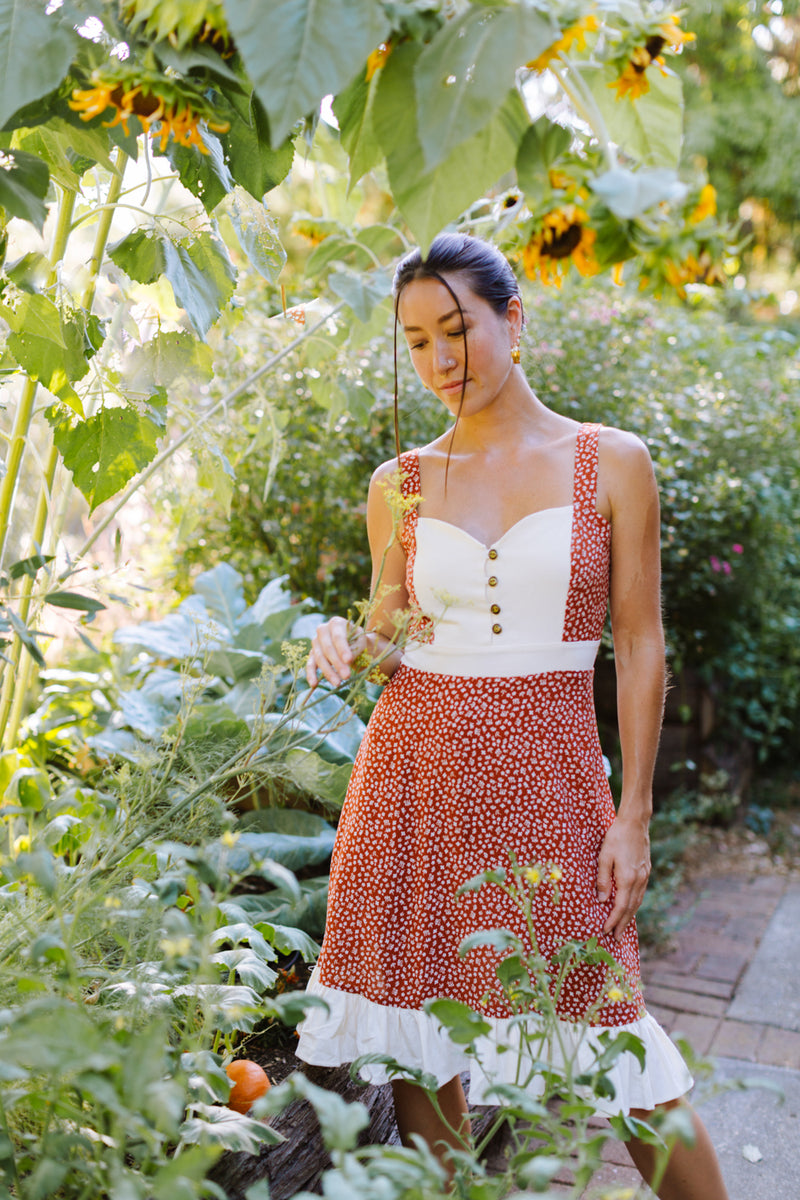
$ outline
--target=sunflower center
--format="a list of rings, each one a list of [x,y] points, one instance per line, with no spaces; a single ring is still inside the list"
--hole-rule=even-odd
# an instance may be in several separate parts
[[[556,259],[566,258],[574,251],[581,241],[582,233],[582,226],[578,223],[573,223],[562,233],[553,238],[545,247],[547,256]]]

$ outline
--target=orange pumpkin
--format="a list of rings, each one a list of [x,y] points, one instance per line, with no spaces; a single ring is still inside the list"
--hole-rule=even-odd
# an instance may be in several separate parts
[[[264,1095],[271,1085],[265,1071],[253,1060],[239,1059],[233,1061],[226,1066],[226,1072],[233,1085],[227,1103],[228,1107],[241,1114],[248,1113],[256,1099]]]

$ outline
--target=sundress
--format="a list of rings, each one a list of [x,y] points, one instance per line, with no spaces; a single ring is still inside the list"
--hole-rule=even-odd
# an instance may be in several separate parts
[[[471,1102],[491,1103],[490,1085],[517,1079],[513,1009],[496,976],[503,951],[486,945],[459,956],[460,942],[477,930],[508,928],[529,942],[522,917],[499,888],[489,883],[456,899],[458,887],[487,869],[510,867],[509,850],[521,866],[535,865],[534,918],[538,949],[547,960],[569,941],[595,938],[619,966],[613,981],[603,965],[580,965],[569,974],[557,997],[559,1037],[550,1041],[551,1062],[561,1066],[565,1049],[583,1070],[591,1065],[602,1030],[629,1031],[642,1039],[647,1053],[644,1071],[632,1053],[621,1054],[610,1073],[614,1095],[596,1102],[607,1113],[652,1107],[686,1093],[692,1082],[684,1060],[643,1002],[635,922],[627,927],[620,942],[601,932],[614,901],[596,898],[598,852],[615,813],[597,730],[593,696],[593,667],[606,617],[609,590],[610,522],[596,511],[599,425],[581,425],[576,438],[573,504],[530,512],[489,547],[453,524],[418,514],[412,501],[401,530],[414,635],[373,712],[357,758],[337,831],[324,942],[308,990],[329,1006],[312,1008],[300,1026],[298,1057],[313,1064],[338,1065],[374,1051],[426,1071],[440,1084],[469,1069]],[[423,1004],[441,996],[465,1002],[485,1018],[492,1032],[479,1038],[477,1059],[452,1042]],[[401,456],[404,496],[420,495],[418,451]],[[389,1077],[383,1064],[364,1066],[362,1076],[379,1084]]]

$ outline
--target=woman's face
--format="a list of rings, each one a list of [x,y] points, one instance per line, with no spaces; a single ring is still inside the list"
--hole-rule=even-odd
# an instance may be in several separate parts
[[[453,273],[444,276],[461,304],[463,320],[451,293],[438,279],[430,278],[412,280],[401,292],[398,309],[399,320],[407,340],[412,362],[424,386],[436,394],[454,415],[459,412],[466,364],[466,384],[461,417],[467,417],[485,409],[495,398],[508,380],[512,370],[511,349],[518,342],[522,321],[521,305],[518,297],[512,297],[506,313],[498,315],[488,302],[473,292],[464,274]]]

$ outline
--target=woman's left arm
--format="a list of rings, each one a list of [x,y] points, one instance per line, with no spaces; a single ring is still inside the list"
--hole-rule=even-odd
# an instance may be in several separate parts
[[[598,504],[603,499],[611,514],[611,562],[610,603],[617,678],[617,706],[622,758],[622,793],[617,815],[602,844],[598,863],[597,898],[607,901],[615,884],[614,904],[603,929],[619,940],[642,902],[650,872],[649,823],[652,812],[652,781],[663,715],[665,684],[665,647],[661,613],[660,576],[660,522],[658,494],[651,459],[645,446],[636,436],[609,429],[601,434]]]

